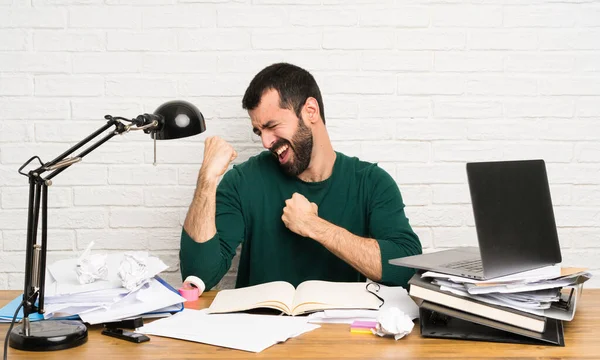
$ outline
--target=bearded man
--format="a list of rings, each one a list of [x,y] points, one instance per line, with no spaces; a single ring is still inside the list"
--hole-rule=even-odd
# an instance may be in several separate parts
[[[242,245],[235,287],[243,287],[275,281],[286,281],[295,286],[306,280],[319,280],[343,282],[364,282],[366,278],[388,285],[405,285],[415,270],[388,264],[390,259],[419,254],[422,250],[421,243],[409,224],[398,186],[389,174],[375,164],[347,156],[333,149],[326,127],[323,100],[315,79],[308,71],[285,62],[267,66],[252,79],[241,102],[249,114],[254,133],[261,138],[265,151],[226,171],[237,154],[232,146],[218,136],[205,139],[204,159],[198,176],[197,187],[183,226],[181,239],[180,258],[182,277],[194,275],[202,279],[208,289],[214,287],[228,271],[238,246]]]

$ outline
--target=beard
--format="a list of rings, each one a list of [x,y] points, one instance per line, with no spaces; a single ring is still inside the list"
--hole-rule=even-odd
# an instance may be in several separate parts
[[[280,139],[272,146],[272,149],[276,149],[285,144],[289,145],[289,151],[292,151],[290,158],[286,163],[280,165],[283,171],[290,176],[297,176],[306,170],[310,163],[313,145],[313,140],[312,131],[306,126],[301,118],[299,118],[299,123],[297,131],[292,137],[291,141]]]

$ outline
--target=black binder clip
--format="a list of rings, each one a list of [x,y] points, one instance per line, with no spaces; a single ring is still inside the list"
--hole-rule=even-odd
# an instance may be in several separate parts
[[[552,303],[550,307],[555,308],[562,310],[568,311],[571,307],[571,303],[575,289],[571,288],[568,296],[565,300],[562,295],[562,292],[559,297],[559,301],[557,302]]]

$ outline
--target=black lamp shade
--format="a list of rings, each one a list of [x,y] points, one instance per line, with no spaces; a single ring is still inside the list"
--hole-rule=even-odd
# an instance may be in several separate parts
[[[154,114],[161,117],[160,124],[156,131],[156,139],[161,140],[176,139],[196,135],[205,131],[206,127],[203,115],[196,106],[188,102],[179,100],[167,102],[160,106],[155,110]]]

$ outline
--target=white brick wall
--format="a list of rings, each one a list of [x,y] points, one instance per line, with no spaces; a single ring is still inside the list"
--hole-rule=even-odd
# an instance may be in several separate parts
[[[240,101],[251,76],[268,64],[280,61],[295,63],[313,72],[323,91],[329,130],[336,149],[378,163],[396,179],[404,196],[407,213],[426,250],[477,244],[465,172],[466,161],[535,158],[546,159],[565,265],[588,266],[596,276],[588,286],[600,286],[600,0],[403,0],[151,0],[0,0],[0,289],[22,288],[28,183],[16,170],[27,158],[38,154],[47,162],[104,124],[104,114],[132,117],[150,111],[169,99],[184,99],[195,103],[206,116],[208,133],[193,138],[158,144],[158,166],[153,166],[152,144],[145,134],[135,132],[114,138],[56,178],[50,190],[49,261],[74,256],[94,240],[99,251],[148,250],[164,259],[171,266],[165,277],[175,285],[180,283],[177,257],[181,225],[194,189],[206,135],[219,135],[232,142],[240,154],[238,163],[261,150]],[[221,286],[232,286],[236,264]]]

